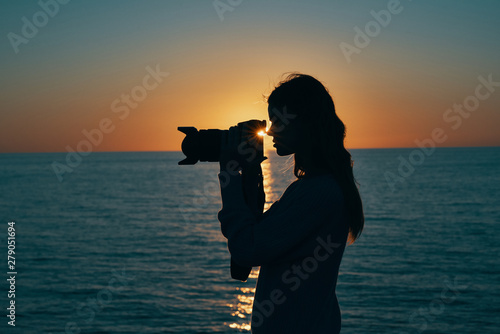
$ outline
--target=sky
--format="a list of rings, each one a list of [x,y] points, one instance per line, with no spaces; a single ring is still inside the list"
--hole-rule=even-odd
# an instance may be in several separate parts
[[[268,119],[265,98],[288,71],[314,75],[329,89],[340,117],[347,126],[346,147],[351,148],[415,147],[419,145],[454,146],[500,146],[500,43],[498,37],[500,30],[500,1],[471,1],[396,1],[270,1],[258,0],[152,1],[42,0],[38,1],[3,1],[0,6],[0,64],[0,153],[21,152],[64,152],[72,150],[113,151],[178,151],[184,135],[176,130],[178,126],[194,126],[199,129],[216,128],[223,129],[249,119]]]

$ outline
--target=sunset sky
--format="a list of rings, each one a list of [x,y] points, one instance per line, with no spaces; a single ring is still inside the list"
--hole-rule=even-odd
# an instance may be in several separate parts
[[[272,1],[230,0],[210,1],[69,1],[66,5],[52,0],[2,2],[0,14],[1,39],[0,152],[65,152],[68,146],[74,149],[87,137],[83,134],[103,126],[102,137],[94,136],[93,151],[178,151],[183,137],[177,126],[224,129],[248,119],[267,119],[267,106],[262,95],[267,95],[286,72],[297,71],[315,76],[327,86],[333,96],[339,116],[347,124],[347,147],[353,148],[416,147],[415,141],[431,138],[434,129],[441,128],[446,138],[438,146],[500,146],[500,20],[500,1],[483,1],[395,1]],[[455,104],[465,104],[461,112],[453,109]],[[346,48],[353,52],[346,57]]]

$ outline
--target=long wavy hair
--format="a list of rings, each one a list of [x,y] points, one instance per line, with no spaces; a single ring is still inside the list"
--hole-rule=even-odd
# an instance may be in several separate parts
[[[325,86],[312,76],[293,72],[277,85],[267,99],[269,105],[279,108],[286,106],[288,112],[297,115],[304,127],[303,132],[303,139],[308,150],[300,155],[295,154],[294,174],[298,179],[307,176],[307,168],[305,162],[307,161],[315,167],[326,170],[334,176],[342,191],[349,218],[349,240],[352,244],[360,235],[364,226],[364,216],[361,198],[358,190],[358,186],[353,174],[353,161],[350,154],[343,145],[346,132],[345,126],[336,113],[333,99]]]

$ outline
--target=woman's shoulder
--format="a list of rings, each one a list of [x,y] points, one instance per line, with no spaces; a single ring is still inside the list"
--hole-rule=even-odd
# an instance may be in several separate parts
[[[333,175],[329,173],[321,173],[323,174],[318,174],[304,177],[297,180],[297,182],[303,187],[312,187],[319,188],[327,190],[335,190],[340,189],[338,183]]]
[[[343,203],[343,198],[341,190],[333,175],[329,174],[325,175],[318,175],[300,178],[292,182],[287,188],[278,201],[273,204],[265,214],[269,214],[277,210],[282,210],[286,211],[292,207],[306,207],[315,206],[324,207],[324,209],[334,209]],[[328,205],[323,205],[324,203],[328,203]]]
[[[312,197],[318,198],[319,197],[330,197],[328,198],[342,197],[342,192],[340,187],[338,183],[333,175],[328,173],[324,173],[300,178],[296,180],[288,187],[286,192],[292,193],[296,196],[306,195]]]

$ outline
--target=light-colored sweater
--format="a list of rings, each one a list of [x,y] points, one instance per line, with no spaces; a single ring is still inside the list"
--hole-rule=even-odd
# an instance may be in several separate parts
[[[340,311],[335,292],[338,273],[348,234],[348,221],[341,190],[333,176],[326,174],[297,180],[290,185],[283,194],[262,216],[257,218],[244,201],[241,176],[238,174],[231,177],[229,181],[220,179],[223,206],[218,215],[223,235],[228,239],[228,247],[234,261],[243,266],[260,266],[252,313],[252,333],[338,333],[340,329]]]

